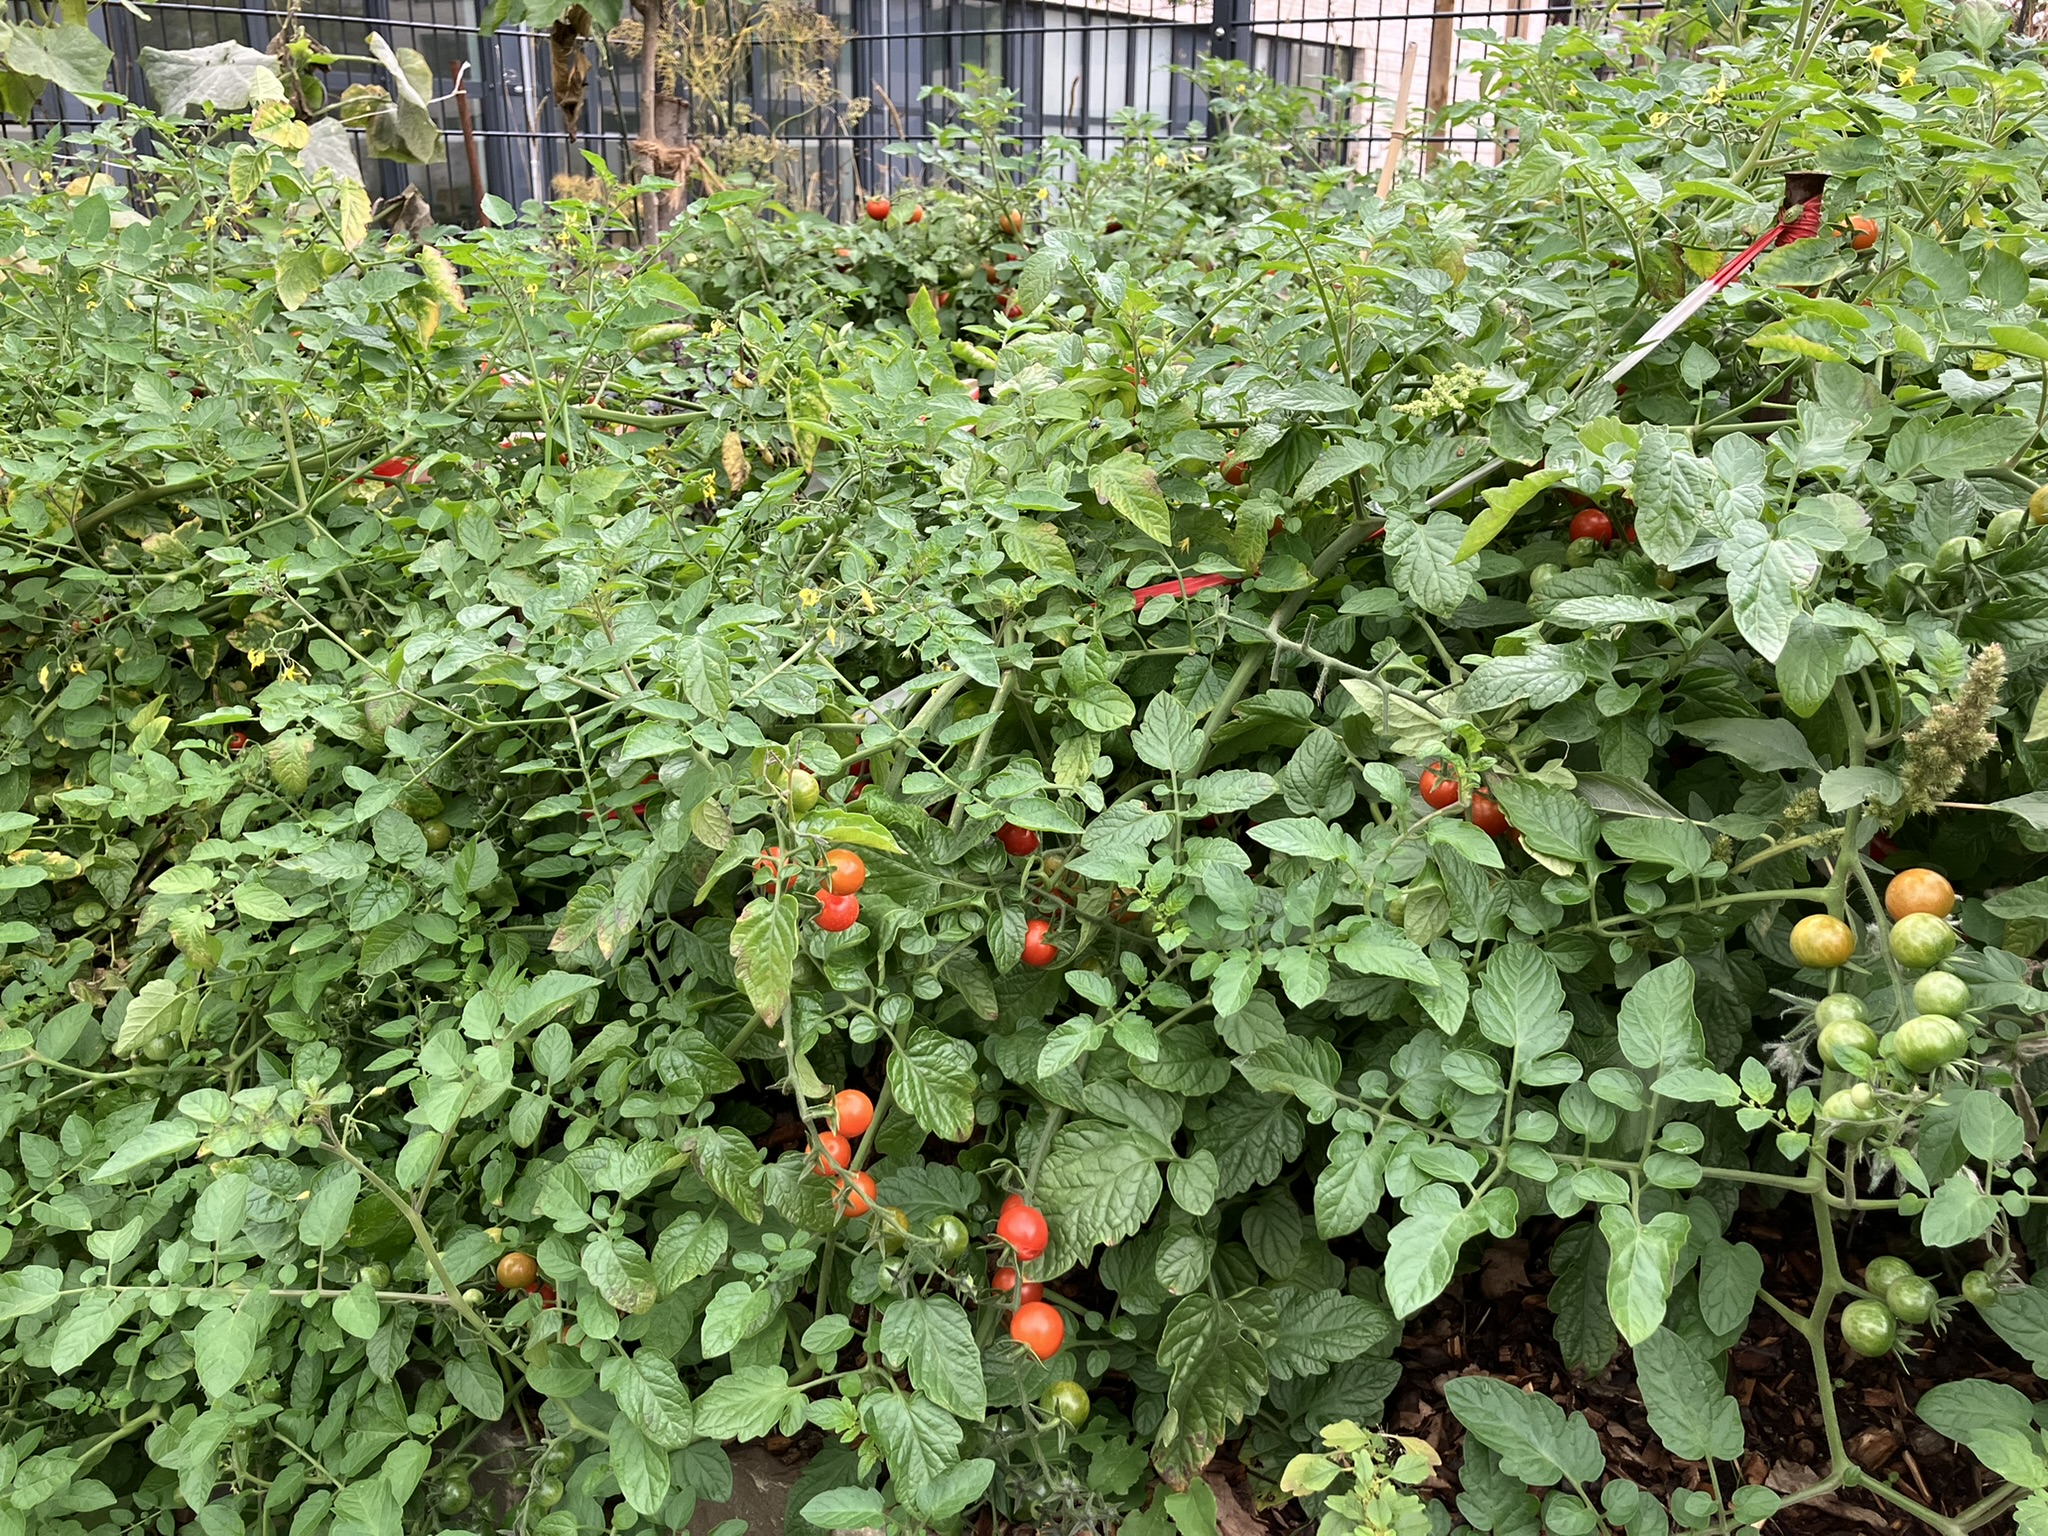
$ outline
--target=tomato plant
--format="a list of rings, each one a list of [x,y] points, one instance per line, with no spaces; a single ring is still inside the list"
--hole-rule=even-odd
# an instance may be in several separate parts
[[[2044,315],[2029,144],[2048,76],[1980,0],[1950,6],[1655,17],[1485,44],[1486,126],[1517,146],[1497,164],[1438,163],[1382,199],[1320,153],[1346,103],[1201,67],[1218,133],[1195,144],[1141,121],[1100,161],[1018,134],[1019,100],[985,79],[945,95],[912,214],[833,226],[736,180],[637,244],[630,187],[492,216],[477,232],[393,230],[318,170],[311,121],[264,103],[171,121],[117,110],[73,145],[26,143],[0,209],[0,1115],[0,1370],[19,1423],[0,1432],[0,1509],[49,1529],[431,1530],[459,1481],[476,1528],[680,1530],[729,1491],[728,1445],[788,1440],[811,1456],[791,1518],[821,1529],[1192,1530],[1217,1456],[1313,1522],[1537,1530],[1755,1529],[1791,1503],[1834,1497],[1954,1536],[1943,1484],[1865,1475],[1833,1418],[1815,1422],[1812,1483],[1755,1485],[1730,1372],[1761,1325],[1833,1394],[1843,1327],[1949,1322],[1953,1298],[1848,1275],[1886,1243],[1961,1281],[1971,1346],[2048,1376],[2043,1200],[2034,1177],[2048,915],[2048,751],[2040,742]],[[1551,1325],[1559,1376],[1624,1381],[1681,1471],[1661,1492],[1623,1478],[1592,1419],[1510,1382],[1483,1347],[1433,1390],[1433,1444],[1376,1432],[1410,1351],[1491,1249],[1520,1239],[1538,1282],[1501,1313]],[[2024,1481],[2047,1451],[2024,1393],[1983,1379],[1917,1395],[1926,1422]],[[1819,216],[1611,384],[1601,374],[1698,279],[1779,229],[1783,169],[1813,166]],[[1996,1483],[1979,1514],[2048,1518],[2048,1489]],[[1802,1264],[1752,1242],[1766,1205]],[[121,172],[73,187],[61,156]]]

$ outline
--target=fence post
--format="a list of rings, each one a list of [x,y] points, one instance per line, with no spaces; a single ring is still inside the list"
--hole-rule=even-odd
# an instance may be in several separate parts
[[[1214,0],[1211,51],[1215,57],[1249,62],[1252,51],[1250,44],[1252,0]]]
[[[1429,129],[1434,130],[1438,123],[1438,116],[1448,104],[1450,93],[1450,78],[1456,50],[1456,16],[1458,0],[1436,0],[1431,28],[1425,106]],[[1432,136],[1425,139],[1423,166],[1432,165],[1437,157],[1439,147]]]

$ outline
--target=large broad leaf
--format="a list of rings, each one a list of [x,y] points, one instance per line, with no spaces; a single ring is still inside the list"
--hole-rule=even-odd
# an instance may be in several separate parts
[[[969,1421],[979,1422],[987,1411],[987,1391],[980,1357],[967,1314],[951,1297],[909,1297],[894,1302],[884,1311],[879,1345],[890,1366],[907,1369],[912,1386],[931,1401]]]
[[[770,1024],[776,1021],[788,1003],[798,940],[798,902],[786,893],[752,899],[733,929],[729,943],[735,974],[754,1009]]]
[[[1567,1415],[1550,1397],[1520,1390],[1487,1376],[1459,1376],[1446,1381],[1444,1391],[1451,1410],[1468,1432],[1500,1456],[1503,1469],[1529,1486],[1550,1487],[1568,1479],[1583,1484],[1595,1482],[1605,1469],[1605,1458],[1598,1436],[1582,1414]]]
[[[222,111],[244,110],[257,100],[270,99],[278,88],[274,62],[267,54],[232,40],[191,49],[167,50],[143,47],[137,59],[158,111],[174,118],[195,107],[211,106]]]
[[[1036,1189],[1054,1222],[1077,1248],[1117,1242],[1137,1232],[1156,1206],[1164,1187],[1153,1150],[1133,1131],[1096,1120],[1074,1120],[1059,1128]]]
[[[1704,1040],[1693,1002],[1695,978],[1691,965],[1685,959],[1674,959],[1644,974],[1624,999],[1619,1012],[1619,1042],[1624,1056],[1635,1066],[1653,1074],[1685,1067],[1704,1066]]]
[[[1156,472],[1137,453],[1127,450],[1090,466],[1089,486],[1098,499],[1115,510],[1140,531],[1163,544],[1172,543],[1172,514],[1161,492]]]
[[[77,94],[102,92],[114,54],[91,28],[73,21],[50,26],[16,25],[0,34],[6,63],[11,70],[50,81],[63,90]]]
[[[928,1027],[921,1027],[888,1059],[887,1076],[897,1100],[925,1130],[959,1143],[971,1137],[974,1128],[975,1054],[972,1046]]]
[[[1159,1364],[1171,1373],[1167,1393],[1168,1412],[1160,1424],[1153,1454],[1155,1465],[1171,1480],[1184,1483],[1204,1466],[1224,1439],[1262,1399],[1268,1385],[1264,1351],[1269,1338],[1257,1325],[1262,1319],[1242,1313],[1237,1305],[1202,1292],[1182,1299],[1168,1317],[1159,1341]]]
[[[1610,1248],[1607,1293],[1609,1309],[1623,1338],[1636,1347],[1662,1326],[1674,1281],[1676,1266],[1691,1228],[1688,1216],[1664,1211],[1645,1225],[1623,1206],[1607,1205],[1600,1211],[1600,1229]]]
[[[1635,1346],[1634,1359],[1645,1406],[1652,1426],[1671,1453],[1688,1460],[1737,1458],[1744,1448],[1744,1432],[1738,1405],[1724,1389],[1724,1375],[1692,1339],[1662,1327]]]

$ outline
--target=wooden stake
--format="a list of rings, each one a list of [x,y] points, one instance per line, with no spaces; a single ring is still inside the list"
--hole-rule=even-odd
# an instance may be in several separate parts
[[[1383,200],[1388,197],[1395,183],[1400,159],[1405,149],[1406,128],[1419,45],[1412,40],[1407,47],[1398,88],[1391,134],[1378,185],[1378,195]]]
[[[1456,28],[1457,0],[1436,0],[1435,13],[1431,28],[1431,58],[1428,68],[1425,113],[1433,124],[1449,103],[1452,72],[1457,47]],[[1425,146],[1423,161],[1425,167],[1433,164],[1437,154],[1437,145],[1431,144]]]

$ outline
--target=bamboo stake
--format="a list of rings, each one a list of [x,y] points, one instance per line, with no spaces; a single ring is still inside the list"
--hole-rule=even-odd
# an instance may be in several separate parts
[[[1406,51],[1398,88],[1391,134],[1378,185],[1378,196],[1383,200],[1388,197],[1395,183],[1400,159],[1404,151],[1409,107],[1418,55],[1418,44],[1411,40]]]

